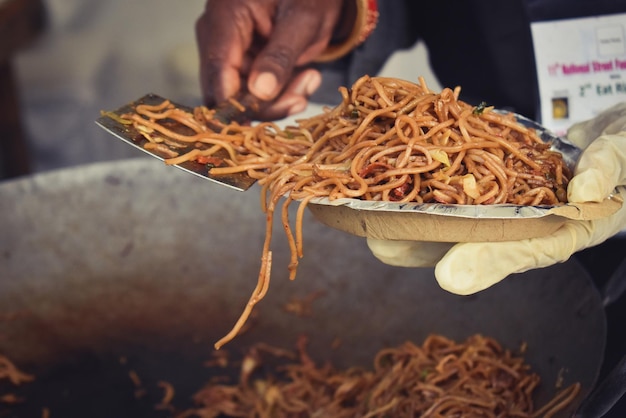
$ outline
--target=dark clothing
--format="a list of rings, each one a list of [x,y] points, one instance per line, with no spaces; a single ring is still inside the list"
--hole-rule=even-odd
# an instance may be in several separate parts
[[[618,268],[621,261],[626,260],[626,239],[614,237],[597,246],[581,251],[574,256],[587,270],[599,289],[603,289],[611,276]],[[609,373],[626,354],[626,334],[625,330],[626,318],[626,294],[622,294],[620,298],[606,307],[607,333],[605,356],[599,376],[599,382]],[[610,411],[604,418],[626,418],[626,394]],[[622,379],[622,385],[626,383]]]
[[[336,103],[339,99],[337,87],[352,85],[354,81],[364,74],[376,75],[394,51],[412,47],[419,40],[424,41],[429,52],[430,64],[441,85],[449,87],[461,86],[461,99],[474,105],[484,101],[499,108],[506,108],[539,121],[537,81],[530,22],[620,13],[626,13],[626,0],[451,0],[444,2],[432,1],[426,2],[403,0],[381,0],[379,25],[370,38],[350,55],[334,63],[321,66],[323,84],[312,100],[327,103]],[[605,243],[575,255],[589,271],[600,288],[626,255],[626,238],[613,238]],[[626,295],[607,308],[608,334],[606,359],[601,376],[605,375],[626,352]],[[607,417],[626,417],[626,398],[622,400]]]
[[[370,38],[350,55],[334,63],[320,66],[323,74],[323,84],[311,100],[326,103],[336,103],[339,99],[337,88],[342,85],[348,86],[364,74],[376,75],[394,51],[410,48],[419,40],[423,40],[428,49],[431,66],[441,85],[449,87],[461,86],[461,98],[474,105],[483,101],[496,107],[509,109],[534,119],[538,120],[538,93],[530,22],[626,12],[626,0],[452,0],[445,2],[426,2],[402,0],[383,0],[378,2],[380,10],[379,24]]]

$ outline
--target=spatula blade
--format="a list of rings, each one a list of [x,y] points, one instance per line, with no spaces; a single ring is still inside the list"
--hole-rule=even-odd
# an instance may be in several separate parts
[[[133,111],[134,107],[140,104],[145,104],[154,105],[162,103],[165,99],[155,94],[148,94],[114,111],[105,113],[96,120],[96,124],[117,138],[157,159],[164,161],[167,157],[155,150],[146,149],[144,146],[149,141],[131,125],[124,124],[111,115],[112,114],[119,116]],[[254,184],[256,180],[245,173],[240,173],[220,175],[211,174],[211,168],[204,164],[199,163],[195,161],[187,161],[173,166],[187,172],[212,181],[239,191],[244,191],[250,188]],[[188,148],[179,149],[176,151],[182,154],[195,148],[192,143]],[[217,152],[214,157],[228,157],[226,152],[221,153]],[[175,106],[192,111],[189,107],[184,106],[174,103]],[[171,129],[176,130],[176,126],[167,126]]]

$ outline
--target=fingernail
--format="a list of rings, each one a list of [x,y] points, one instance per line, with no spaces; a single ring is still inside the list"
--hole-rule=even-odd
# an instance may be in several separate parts
[[[259,74],[252,86],[253,93],[258,97],[262,99],[269,100],[275,96],[278,83],[277,79],[275,75],[269,72]]]
[[[288,111],[288,116],[303,112],[306,108],[307,106],[307,102],[305,101],[299,101],[290,107]]]
[[[321,83],[321,77],[319,73],[315,72],[310,72],[312,73],[307,74],[295,88],[295,93],[300,95],[309,96],[315,92]]]

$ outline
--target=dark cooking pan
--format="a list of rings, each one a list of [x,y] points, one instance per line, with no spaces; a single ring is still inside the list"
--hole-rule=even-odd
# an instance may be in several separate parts
[[[176,389],[175,404],[180,407],[190,406],[190,396],[210,378],[210,370],[201,365],[208,358],[213,343],[231,327],[256,283],[265,226],[256,189],[243,193],[225,189],[145,159],[89,165],[0,184],[0,351],[38,379],[17,389],[27,400],[19,406],[0,406],[0,416],[25,417],[41,416],[42,408],[49,408],[52,417],[117,417],[168,416],[153,409],[163,393],[156,382],[170,381]],[[224,348],[238,353],[257,340],[289,348],[303,332],[311,337],[311,353],[316,360],[329,359],[338,366],[367,365],[380,347],[409,340],[420,343],[429,333],[438,333],[458,340],[476,332],[497,338],[506,348],[517,349],[524,342],[528,344],[527,360],[543,379],[535,400],[541,404],[551,397],[560,377],[565,385],[578,381],[584,387],[575,405],[594,387],[605,347],[605,317],[600,297],[583,269],[574,261],[517,275],[477,295],[462,298],[439,289],[431,269],[401,269],[382,264],[370,255],[364,240],[324,227],[307,215],[304,230],[304,254],[295,282],[287,279],[288,250],[280,225],[274,229],[274,267],[269,295],[259,305],[252,329]],[[292,297],[304,297],[320,290],[325,294],[314,302],[312,316],[301,318],[285,312],[283,307]],[[137,400],[129,374],[132,369],[140,377],[147,394]],[[337,336],[343,342],[337,350],[329,347]],[[562,416],[571,415],[573,406]]]

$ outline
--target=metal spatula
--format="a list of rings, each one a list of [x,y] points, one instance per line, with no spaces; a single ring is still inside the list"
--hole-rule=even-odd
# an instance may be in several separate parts
[[[154,94],[148,94],[112,112],[105,112],[96,120],[97,124],[117,138],[146,153],[164,162],[166,156],[156,150],[147,149],[143,146],[149,141],[131,125],[122,123],[121,119],[115,117],[133,111],[134,107],[140,104],[156,105],[161,103],[166,99]],[[185,171],[240,191],[245,191],[253,185],[256,180],[243,173],[220,175],[211,174],[211,166],[193,161],[187,161],[173,166]],[[234,103],[227,102],[217,107],[215,117],[219,120],[226,123],[234,121],[239,122],[249,120],[251,113],[258,110],[259,102],[251,96],[245,96],[238,102],[242,105],[237,107]],[[195,148],[195,144],[191,144],[186,148],[179,148],[175,150],[180,154],[187,152]],[[168,128],[181,131],[187,127],[168,124]],[[217,152],[214,157],[227,157],[227,152]],[[189,107],[174,103],[177,107],[191,111]]]

